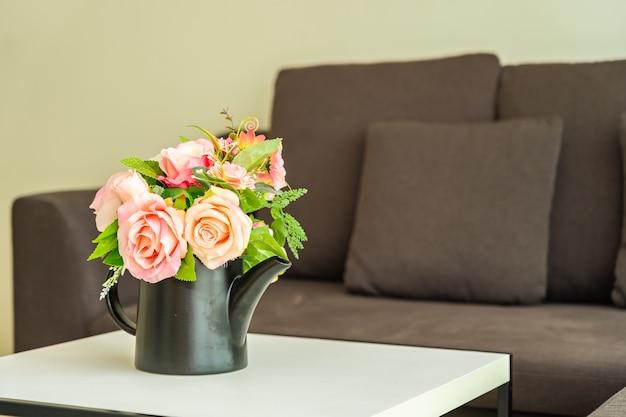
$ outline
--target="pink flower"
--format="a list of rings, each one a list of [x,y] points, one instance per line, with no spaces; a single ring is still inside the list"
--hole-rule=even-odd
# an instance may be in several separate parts
[[[229,162],[225,162],[222,164],[215,164],[208,170],[208,174],[213,177],[224,180],[235,189],[243,189],[247,188],[254,189],[255,182],[253,177],[249,174],[245,168]]]
[[[187,211],[185,218],[185,225],[184,236],[192,248],[194,254],[208,269],[216,269],[227,262],[240,256],[248,245],[252,226],[252,221],[239,206],[238,196],[233,191],[213,186],[205,196],[197,199]]]
[[[93,201],[89,207],[94,210],[97,230],[101,232],[117,218],[117,210],[122,204],[130,199],[135,195],[150,192],[149,187],[143,177],[133,170],[124,171],[112,175],[104,186],[98,190]]]
[[[263,220],[259,220],[261,221],[254,222],[252,226],[253,229],[267,226],[265,222]]]
[[[236,155],[239,151],[239,144],[231,138],[227,137],[228,138],[218,138],[217,140],[221,150],[222,155],[228,155],[226,154]]]
[[[180,144],[175,148],[166,148],[161,151],[161,158],[159,165],[166,175],[158,178],[170,187],[176,187],[187,188],[192,185],[198,185],[197,179],[193,178],[192,168],[199,167],[204,167],[208,168],[213,165],[215,158],[215,150],[213,144],[209,141],[205,139],[199,139],[194,141],[184,142]]]
[[[238,136],[239,148],[243,149],[256,143],[265,141],[266,137],[263,135],[258,135],[252,130],[244,132],[240,132]]]
[[[271,155],[268,170],[257,174],[257,179],[261,182],[269,184],[278,190],[288,185],[287,184],[285,179],[286,175],[286,171],[284,167],[284,161],[282,157],[282,143],[277,150]]]
[[[173,208],[168,206],[160,196],[150,193],[136,195],[118,208],[119,219],[118,240],[120,254],[128,271],[136,278],[153,283],[175,275],[180,267],[182,258],[187,254],[187,243],[182,237],[184,226],[183,218],[185,212],[179,212]]]

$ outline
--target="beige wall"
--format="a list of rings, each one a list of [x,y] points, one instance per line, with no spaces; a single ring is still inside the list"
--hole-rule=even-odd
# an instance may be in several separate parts
[[[117,161],[126,156],[152,157],[162,147],[176,143],[178,135],[188,133],[182,127],[193,122],[218,131],[224,125],[218,111],[228,105],[236,118],[256,114],[267,128],[274,77],[279,68],[317,63],[416,59],[479,51],[496,52],[504,63],[595,60],[626,58],[626,3],[622,0],[532,0],[520,1],[486,0],[317,0],[313,1],[273,0],[195,0],[167,1],[143,0],[0,0],[0,138],[2,146],[0,210],[0,355],[12,351],[10,204],[17,195],[49,190],[99,186],[114,172],[121,168]]]

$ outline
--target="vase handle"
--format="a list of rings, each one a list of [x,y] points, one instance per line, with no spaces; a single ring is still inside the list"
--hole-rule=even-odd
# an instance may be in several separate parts
[[[119,328],[132,335],[136,335],[136,323],[131,320],[125,312],[120,302],[118,292],[117,283],[115,283],[109,290],[105,297],[108,311]],[[108,275],[111,276],[112,270]]]

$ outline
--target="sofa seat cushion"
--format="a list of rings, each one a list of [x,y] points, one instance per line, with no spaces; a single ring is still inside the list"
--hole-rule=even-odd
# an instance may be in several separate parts
[[[622,215],[622,161],[619,143],[619,117],[626,109],[626,60],[609,62],[562,64],[529,64],[503,67],[499,91],[498,106],[499,118],[512,118],[551,115],[559,116],[563,122],[562,150],[557,175],[551,227],[549,262],[548,300],[569,302],[580,301],[609,303],[614,280],[614,270],[620,239]]]
[[[513,354],[514,409],[522,411],[579,416],[585,416],[626,384],[626,311],[610,306],[589,305],[547,304],[531,306],[505,306],[408,300],[354,295],[347,293],[341,283],[321,282],[282,278],[267,290],[253,315],[251,331],[274,334],[424,346],[508,352]],[[478,406],[492,406],[479,401]]]
[[[626,388],[625,388],[618,392],[609,399],[591,414],[590,413],[589,417],[622,417],[626,416]]]
[[[302,223],[310,239],[289,273],[295,275],[333,280],[341,280],[354,216],[364,139],[367,126],[375,120],[476,121],[494,120],[495,115],[495,102],[500,70],[500,65],[496,56],[489,54],[473,54],[464,56],[407,62],[331,65],[286,69],[280,72],[276,81],[271,126],[271,137],[284,137],[283,155],[290,183],[309,190],[308,195],[289,206],[289,211]]]
[[[561,121],[555,118],[529,118],[496,122],[466,123],[384,122],[373,124],[368,131],[354,230],[346,263],[345,283],[351,291],[376,295],[400,296],[425,299],[520,304],[539,303],[545,298],[547,284],[547,265],[550,213],[561,138]]]

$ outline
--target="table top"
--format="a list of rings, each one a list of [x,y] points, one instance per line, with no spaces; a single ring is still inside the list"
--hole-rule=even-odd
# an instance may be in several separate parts
[[[0,415],[3,411],[2,404],[33,402],[91,409],[119,411],[137,415],[189,417],[224,416],[342,416],[440,416],[477,397],[510,381],[510,357],[506,354],[364,343],[253,334],[248,335],[249,366],[243,370],[224,374],[196,376],[176,376],[145,373],[134,368],[134,337],[119,331],[21,353],[0,357]]]

